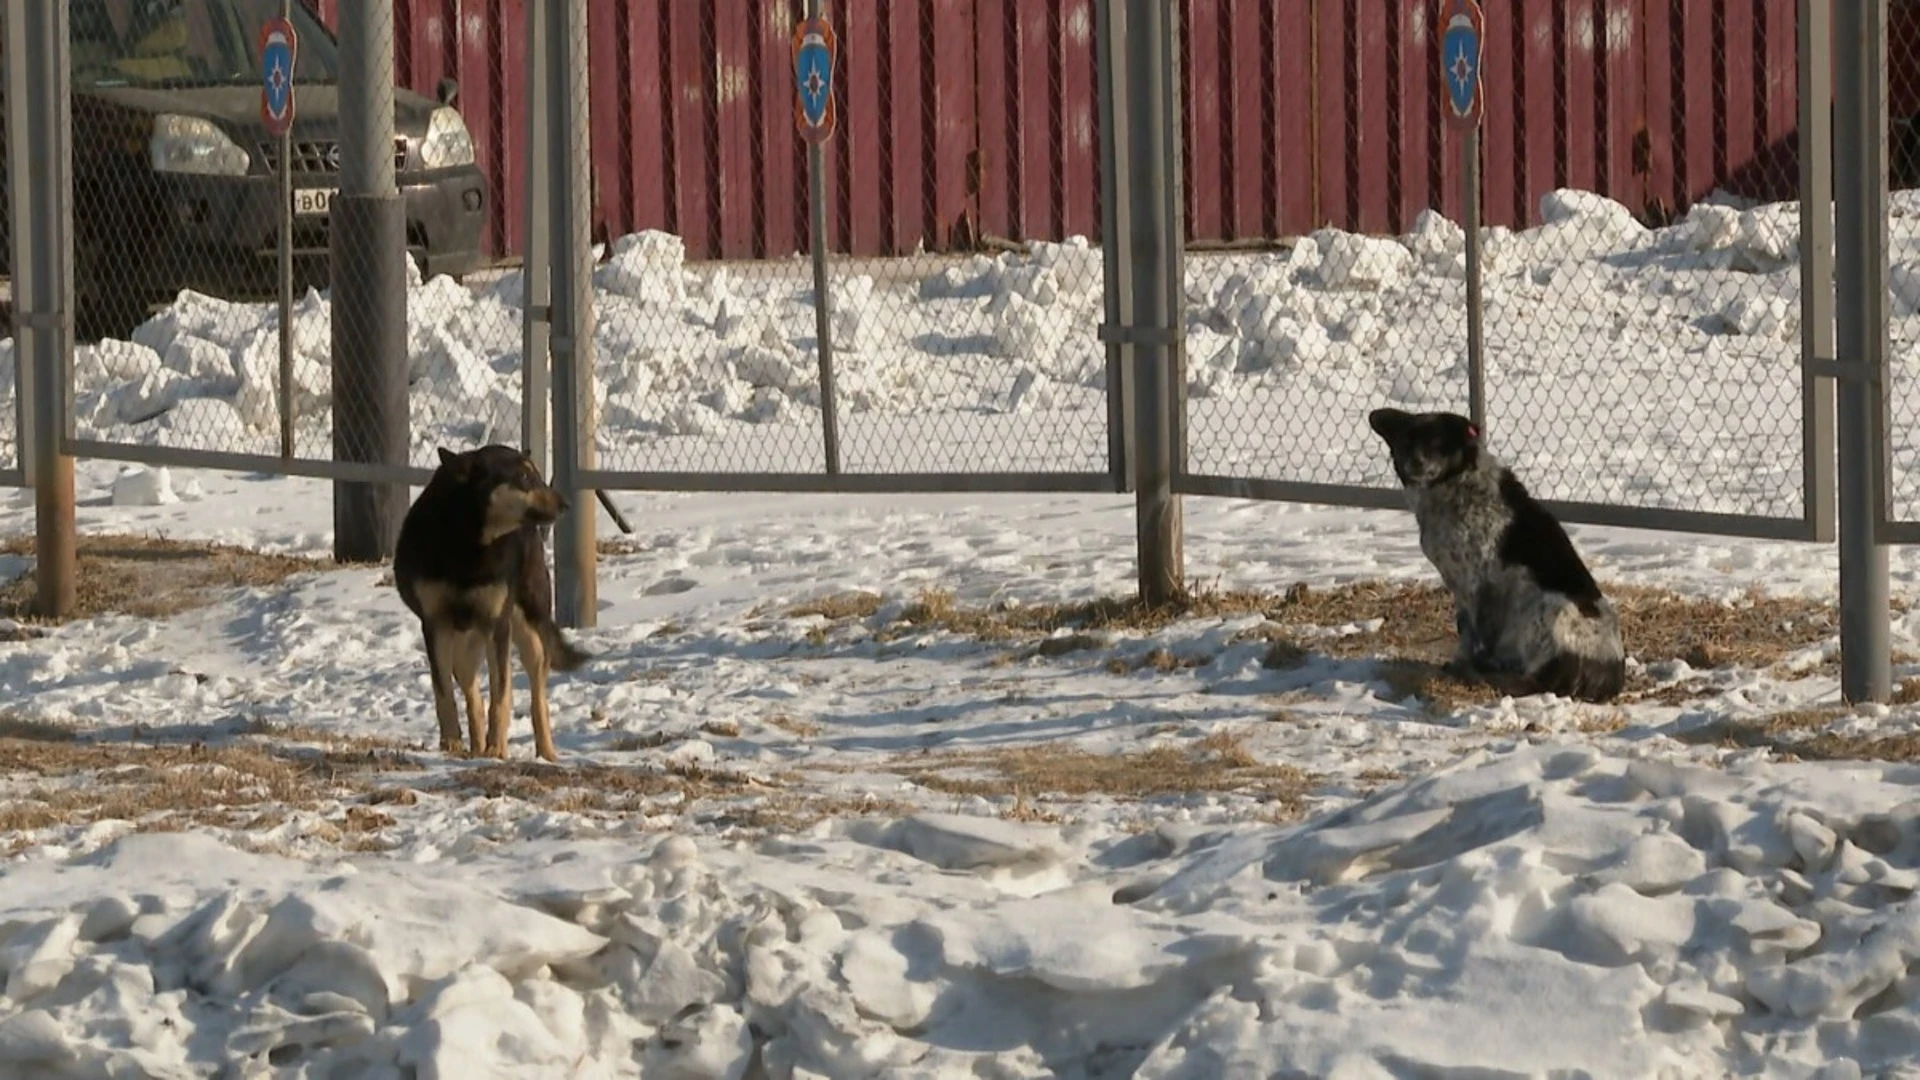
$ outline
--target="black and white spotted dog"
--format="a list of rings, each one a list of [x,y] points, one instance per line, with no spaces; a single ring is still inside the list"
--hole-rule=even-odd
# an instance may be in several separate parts
[[[1517,679],[1528,690],[1596,702],[1618,695],[1625,681],[1625,662],[1617,612],[1601,591],[1560,523],[1531,496],[1517,476],[1481,445],[1479,431],[1467,417],[1447,412],[1412,413],[1381,407],[1369,413],[1369,425],[1389,446],[1393,466],[1418,521],[1421,547],[1453,597],[1459,641],[1451,667],[1492,681]]]

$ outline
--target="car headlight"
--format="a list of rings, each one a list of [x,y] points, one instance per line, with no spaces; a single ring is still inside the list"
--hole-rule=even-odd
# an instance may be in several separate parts
[[[475,158],[471,136],[462,116],[455,108],[442,107],[435,110],[431,116],[426,135],[419,147],[421,164],[426,169],[437,169],[472,164]]]
[[[149,143],[151,165],[155,172],[204,175],[245,176],[250,166],[250,155],[212,123],[202,118],[162,113],[155,117]]]

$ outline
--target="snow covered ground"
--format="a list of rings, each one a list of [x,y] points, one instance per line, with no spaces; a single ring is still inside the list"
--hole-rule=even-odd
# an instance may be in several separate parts
[[[1602,583],[1737,604],[1800,597],[1737,625],[1780,646],[1762,659],[1704,628],[1696,650],[1630,637],[1637,690],[1621,705],[1419,695],[1404,662],[1446,643],[1402,634],[1430,581],[1408,514],[1190,499],[1187,572],[1219,595],[1264,594],[1185,617],[1046,631],[1027,613],[1131,592],[1132,502],[1115,496],[815,497],[623,494],[635,530],[603,555],[592,664],[552,686],[559,766],[533,764],[522,711],[505,766],[439,756],[417,634],[381,569],[314,568],[216,592],[177,614],[0,631],[0,1076],[1027,1078],[1920,1076],[1920,705],[1843,709],[1832,668],[1832,547],[1574,528]],[[1500,337],[1495,383],[1529,379],[1574,434],[1503,419],[1496,445],[1551,493],[1790,510],[1789,469],[1741,394],[1795,402],[1791,332],[1699,325],[1792,271],[1743,268],[1773,210],[1624,238],[1569,261],[1552,227],[1502,241],[1536,337]],[[1306,255],[1228,260],[1195,289],[1195,457],[1301,478],[1385,481],[1385,456],[1362,437],[1365,408],[1445,397],[1402,372],[1454,347],[1444,225],[1430,221],[1408,255],[1328,234]],[[1058,279],[1088,257],[1065,245],[865,293],[866,411],[937,456],[1010,431],[1052,433],[1047,463],[1104,445],[1090,302]],[[799,277],[621,263],[601,283],[657,315],[653,331],[602,329],[603,375],[641,381],[609,457],[738,467],[807,432]],[[329,548],[328,484],[229,473],[150,473],[82,462],[80,529],[316,557]],[[180,364],[229,362],[229,394],[180,391],[159,419],[94,429],[117,438],[185,438],[193,411],[247,415],[245,313],[190,298],[143,331],[162,368],[132,348],[96,350],[95,423]],[[417,356],[483,358],[468,399],[511,406],[511,334],[466,338],[486,318],[513,319],[498,284],[479,284]],[[1920,674],[1920,552],[1894,552],[1896,675]],[[1577,445],[1607,408],[1567,387],[1661,405],[1628,413],[1639,449]],[[981,349],[887,351],[896,335],[1006,335],[1042,380]],[[30,529],[31,498],[1,492],[0,534]],[[1261,424],[1252,435],[1196,422],[1212,408]],[[1374,608],[1330,603],[1344,589],[1379,590]],[[0,583],[30,570],[29,556],[0,554]],[[1584,217],[1634,232],[1602,207],[1568,198]],[[422,437],[467,444],[481,433],[450,424]],[[735,403],[745,369],[773,373]]]

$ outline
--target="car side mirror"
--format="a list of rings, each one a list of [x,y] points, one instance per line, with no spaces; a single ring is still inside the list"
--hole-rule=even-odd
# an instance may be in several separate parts
[[[436,95],[440,103],[444,106],[451,106],[459,93],[458,81],[450,77],[443,77],[436,86]]]

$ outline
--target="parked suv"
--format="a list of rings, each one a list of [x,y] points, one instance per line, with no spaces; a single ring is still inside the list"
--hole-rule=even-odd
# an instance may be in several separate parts
[[[272,295],[278,267],[278,142],[267,134],[261,115],[260,26],[280,11],[280,0],[70,0],[77,330],[84,339],[127,335],[154,304],[168,302],[184,287],[230,297]],[[446,80],[437,100],[396,87],[394,163],[406,208],[408,250],[425,273],[460,276],[478,266],[489,195],[465,121],[452,104],[456,88]],[[291,134],[295,217],[292,231],[297,285],[326,286],[330,201],[339,184],[338,42],[304,3],[291,4],[297,41],[295,123]],[[11,225],[0,212],[0,241]]]

